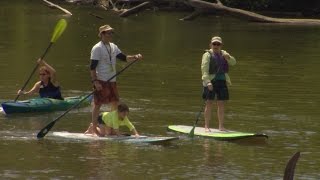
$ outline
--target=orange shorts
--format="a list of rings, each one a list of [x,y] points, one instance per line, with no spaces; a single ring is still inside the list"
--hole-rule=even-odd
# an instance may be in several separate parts
[[[116,82],[109,82],[98,80],[101,85],[102,85],[102,89],[99,91],[95,91],[94,94],[94,101],[95,105],[97,105],[108,104],[112,102],[116,102],[119,101],[119,96],[117,88]]]

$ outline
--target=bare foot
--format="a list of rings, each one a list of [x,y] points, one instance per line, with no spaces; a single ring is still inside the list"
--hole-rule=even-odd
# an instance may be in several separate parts
[[[223,127],[218,129],[220,130],[218,131],[229,131]]]

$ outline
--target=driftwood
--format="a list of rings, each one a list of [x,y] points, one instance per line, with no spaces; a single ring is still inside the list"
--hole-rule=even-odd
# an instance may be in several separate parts
[[[180,19],[181,20],[183,21],[188,20],[192,20],[201,15],[202,13],[202,11],[196,10],[194,12],[189,15],[185,17]]]
[[[140,11],[144,9],[150,5],[152,3],[149,1],[145,1],[147,2],[144,2],[130,9],[126,10],[119,15],[121,17],[126,17],[130,15]]]
[[[89,11],[89,15],[93,16],[99,19],[104,19],[104,18],[96,14],[94,14],[90,12]]]
[[[43,0],[43,2],[47,3],[48,6],[54,8],[56,8],[60,10],[69,15],[71,15],[73,14],[69,11],[53,3],[46,0]]]
[[[213,3],[207,2],[200,0],[188,0],[187,3],[198,11],[203,12],[221,12],[229,14],[229,15],[255,22],[270,23],[282,23],[287,24],[308,25],[320,25],[320,20],[316,19],[296,19],[276,18],[270,17],[258,14],[253,12],[242,10],[243,9],[232,8],[225,6],[219,1],[217,2],[219,3]]]

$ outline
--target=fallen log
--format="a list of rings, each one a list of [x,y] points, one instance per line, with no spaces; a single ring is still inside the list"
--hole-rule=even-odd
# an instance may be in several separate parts
[[[288,24],[307,25],[320,25],[320,20],[316,19],[296,19],[276,18],[270,17],[262,15],[252,12],[240,9],[228,7],[223,5],[222,3],[213,3],[207,2],[200,0],[188,0],[187,3],[194,8],[199,11],[206,12],[222,12],[232,16],[234,16],[238,18],[242,18],[251,21],[255,22],[268,23],[281,23]]]
[[[152,3],[149,1],[145,1],[147,2],[144,2],[134,7],[127,10],[126,10],[119,15],[121,17],[126,17],[130,15],[140,11],[144,9],[150,5]]]

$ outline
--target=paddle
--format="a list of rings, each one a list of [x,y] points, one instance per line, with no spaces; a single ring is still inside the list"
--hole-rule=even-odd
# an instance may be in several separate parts
[[[39,139],[44,137],[50,130],[59,119],[60,119],[75,107],[79,105],[86,99],[94,93],[94,91],[92,92],[86,96],[76,104],[75,104],[72,106],[62,114],[54,120],[52,121],[42,129],[40,131],[37,135],[38,140]],[[125,67],[110,78],[106,81],[108,82],[113,79],[113,78],[117,76],[125,70],[130,66],[138,60],[134,60]]]
[[[196,125],[200,118],[201,112],[203,112],[206,105],[206,101],[208,97],[209,92],[206,96],[204,104],[201,109],[197,115],[196,121],[195,122],[193,126],[193,127],[188,135],[189,137],[193,138],[194,137],[194,133]]]
[[[64,31],[67,25],[67,23],[65,19],[60,19],[56,25],[53,33],[52,36],[51,40],[43,55],[42,55],[40,59],[43,60],[45,56],[51,47],[57,40],[61,35]],[[23,91],[33,75],[37,69],[39,65],[38,62],[37,64],[32,71],[24,85],[22,86],[21,91]],[[20,95],[18,94],[15,99],[14,102],[16,102]]]
[[[283,180],[293,180],[294,176],[294,172],[296,165],[297,162],[300,156],[300,152],[296,152],[291,158],[288,162],[285,169]]]

